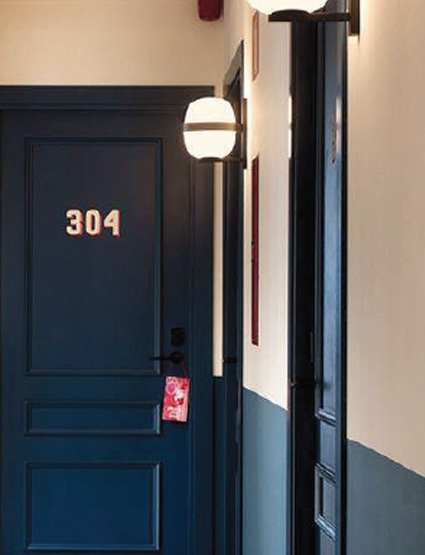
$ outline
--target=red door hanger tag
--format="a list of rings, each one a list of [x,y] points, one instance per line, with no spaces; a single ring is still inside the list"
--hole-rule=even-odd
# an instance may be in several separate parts
[[[166,379],[163,405],[162,418],[164,421],[187,422],[188,418],[188,408],[189,402],[190,382],[183,362],[182,365],[186,377],[167,376]]]

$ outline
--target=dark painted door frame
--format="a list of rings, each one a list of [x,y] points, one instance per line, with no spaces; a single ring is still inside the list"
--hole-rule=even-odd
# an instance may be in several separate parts
[[[213,268],[212,264],[213,240],[213,169],[211,164],[198,164],[188,157],[190,168],[190,198],[192,213],[189,231],[192,245],[191,279],[192,287],[191,323],[190,330],[192,347],[188,357],[188,367],[202,369],[192,386],[196,401],[191,408],[194,413],[190,431],[193,450],[191,462],[192,473],[190,486],[193,502],[191,513],[191,531],[188,551],[194,555],[201,553],[213,554],[213,530],[212,507],[205,508],[205,499],[213,499],[213,391],[212,368],[212,306]],[[41,86],[37,87],[5,86],[0,88],[0,119],[4,111],[82,111],[151,112],[173,114],[177,126],[182,123],[188,103],[202,96],[213,94],[213,87],[73,87]],[[203,478],[198,479],[198,470]],[[205,471],[210,478],[205,480]]]
[[[243,376],[243,239],[244,206],[243,201],[244,179],[243,162],[226,162],[223,168],[223,380],[223,393],[224,466],[222,492],[224,504],[220,534],[221,544],[217,552],[223,555],[240,555],[242,551],[242,398]],[[233,105],[238,122],[242,124],[244,117],[244,48],[241,42],[224,80],[224,95]],[[240,157],[243,148],[240,136],[234,151],[235,157]]]
[[[289,405],[289,469],[288,492],[289,503],[288,520],[288,555],[319,555],[316,536],[315,492],[316,488],[316,453],[320,445],[316,423],[317,369],[320,365],[319,354],[321,301],[323,294],[323,285],[319,276],[321,267],[319,251],[321,247],[321,229],[323,213],[322,195],[323,177],[322,159],[325,147],[323,125],[323,78],[319,52],[325,26],[312,23],[296,23],[291,26],[291,90],[293,111],[292,116],[292,152],[290,165],[289,220]],[[338,418],[336,446],[338,492],[336,502],[337,524],[336,555],[344,555],[346,548],[346,331],[346,140],[347,133],[346,100],[346,61],[344,57],[342,71],[345,89],[342,118],[342,161],[344,168],[342,180],[342,274],[341,278],[342,304],[341,342],[342,368],[338,384]]]
[[[311,424],[314,420],[314,363],[312,350],[315,322],[315,254],[316,186],[316,115],[317,29],[315,24],[305,24],[291,25],[291,89],[293,113],[292,136],[292,152],[290,166],[289,211],[289,342],[289,477],[288,484],[290,501],[288,515],[288,554],[301,555],[314,554],[314,452],[316,446],[315,428]]]

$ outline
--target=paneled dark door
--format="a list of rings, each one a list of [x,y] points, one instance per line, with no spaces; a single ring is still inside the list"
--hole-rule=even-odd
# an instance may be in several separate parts
[[[345,25],[326,24],[319,27],[318,38],[318,168],[316,252],[317,256],[316,329],[316,405],[315,410],[317,441],[315,472],[315,519],[317,530],[317,555],[342,555],[345,551],[345,346],[345,133],[345,71],[346,31]],[[341,11],[345,8],[341,0],[331,0],[325,8],[330,11]]]
[[[184,104],[205,90],[138,91],[108,90],[96,105],[96,91],[46,90],[44,109],[31,109],[31,91],[0,90],[0,101],[12,103],[2,113],[1,181],[2,209],[1,220],[2,508],[2,555],[34,553],[41,555],[108,553],[187,555],[211,553],[211,291],[211,168],[193,169],[180,139]],[[161,402],[168,363],[152,362],[148,357],[171,351],[171,328],[184,327],[188,341],[178,348],[184,352],[193,382],[189,423],[161,423]],[[24,109],[17,109],[16,98],[26,99]],[[44,91],[37,90],[38,105]]]
[[[292,91],[294,99],[294,133],[291,188],[291,265],[290,300],[291,336],[290,347],[291,391],[291,513],[290,544],[293,555],[344,555],[346,547],[346,466],[345,462],[346,414],[345,402],[346,388],[345,338],[346,334],[346,55],[347,28],[343,23],[297,23],[292,30]],[[344,0],[330,0],[326,5],[325,10],[337,12],[345,10]]]

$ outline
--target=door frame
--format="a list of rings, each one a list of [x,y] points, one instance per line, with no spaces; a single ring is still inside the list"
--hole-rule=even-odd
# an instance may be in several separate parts
[[[289,341],[288,358],[289,446],[288,463],[289,467],[288,494],[289,505],[287,553],[293,555],[310,555],[315,553],[314,501],[315,491],[315,451],[317,447],[315,420],[315,371],[317,352],[317,310],[322,289],[318,274],[317,239],[322,183],[320,153],[323,143],[323,133],[318,132],[318,123],[320,119],[320,103],[323,99],[318,92],[318,76],[321,69],[318,60],[318,43],[320,30],[317,24],[304,22],[291,24],[291,85],[292,107],[292,149],[290,165],[289,196],[289,266],[288,317]],[[342,187],[342,264],[341,287],[342,294],[341,355],[341,374],[338,385],[339,399],[337,408],[339,420],[337,448],[339,488],[340,493],[337,503],[337,521],[339,532],[336,542],[338,555],[346,554],[346,502],[346,436],[347,296],[347,48],[345,43],[342,64],[344,97],[342,119],[342,162],[343,166]]]
[[[244,167],[242,160],[238,162],[225,162],[223,169],[223,292],[223,405],[224,449],[223,458],[225,466],[223,477],[224,510],[222,516],[222,545],[219,553],[237,555],[242,554],[242,472],[243,434],[243,350],[244,308],[243,304],[244,278],[243,266],[244,254]],[[234,107],[238,123],[246,124],[246,116],[244,96],[244,43],[241,41],[225,76],[223,86],[223,96],[231,101],[231,91],[235,86],[239,89],[238,102]],[[236,158],[242,159],[245,148],[243,143],[244,139],[239,134],[234,152]],[[232,290],[234,286],[234,279],[237,283],[236,291]],[[232,343],[231,336],[235,345],[229,348],[228,343]]]
[[[315,252],[316,188],[316,151],[317,147],[316,126],[316,57],[317,25],[308,23],[304,24],[293,23],[291,27],[291,69],[292,125],[292,151],[290,161],[289,196],[289,226],[288,357],[288,414],[289,418],[288,481],[288,554],[299,555],[306,553],[314,554],[314,469],[315,431],[309,423],[314,420],[314,362],[312,348],[315,324]],[[302,389],[293,386],[301,381],[306,385]]]
[[[212,507],[205,511],[205,499],[213,499],[213,390],[212,357],[213,279],[213,191],[214,177],[212,164],[198,164],[188,154],[187,162],[190,166],[190,200],[191,206],[190,237],[192,262],[190,267],[192,300],[190,311],[190,327],[191,347],[188,357],[188,367],[202,369],[192,384],[193,400],[191,409],[194,414],[190,426],[190,443],[192,447],[190,491],[192,502],[189,549],[191,555],[202,552],[208,555],[212,555],[213,531]],[[122,86],[0,86],[0,139],[2,112],[7,111],[63,110],[70,111],[100,111],[170,113],[176,117],[176,125],[183,125],[184,116],[188,103],[202,96],[214,94],[214,86],[166,86],[162,87]],[[207,549],[205,553],[205,538],[211,538]],[[203,433],[197,431],[200,421]],[[202,481],[196,472],[202,470]],[[205,481],[205,468],[210,479]],[[181,142],[183,148],[183,131]]]

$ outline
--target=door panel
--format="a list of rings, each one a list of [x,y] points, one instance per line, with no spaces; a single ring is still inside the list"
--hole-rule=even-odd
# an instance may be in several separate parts
[[[199,444],[210,454],[211,414],[204,417],[198,407],[211,410],[211,370],[207,340],[204,358],[196,356],[191,331],[203,306],[208,319],[210,303],[208,278],[203,289],[193,273],[200,247],[193,244],[193,228],[201,221],[195,218],[192,186],[195,175],[184,152],[180,134],[182,113],[173,111],[9,111],[2,113],[2,388],[2,538],[4,555],[82,553],[157,553],[187,555],[196,547],[211,553],[210,499],[211,472],[198,455]],[[161,423],[159,412],[168,365],[150,361],[149,356],[171,351],[170,330],[176,325],[188,331],[185,352],[193,384],[189,424]],[[203,244],[203,277],[210,269],[210,243]],[[203,490],[205,516],[199,519],[195,497]],[[209,187],[209,167],[202,175],[200,186]],[[205,204],[203,215],[208,226],[210,207]],[[199,521],[202,535],[192,527]],[[197,368],[191,368],[190,360],[198,360]]]
[[[121,551],[159,551],[159,546],[160,470],[159,463],[122,464],[116,463],[61,463],[31,463],[26,465],[27,498],[26,517],[26,536],[27,550],[44,552],[69,551]]]
[[[26,155],[30,178],[28,185],[28,234],[27,247],[30,264],[28,268],[29,300],[29,351],[28,372],[82,374],[105,371],[119,375],[123,372],[152,373],[152,365],[147,358],[157,350],[160,336],[159,292],[156,277],[159,271],[161,243],[156,228],[161,215],[155,212],[161,201],[161,145],[159,141],[139,140],[103,141],[99,139],[69,142],[53,140],[27,140]],[[112,210],[119,210],[119,236],[114,236],[102,223],[99,236],[91,236],[86,232],[85,217],[89,209],[96,209],[104,219]],[[66,233],[68,218],[63,217],[69,209],[80,210],[82,218],[82,235],[71,236]]]

